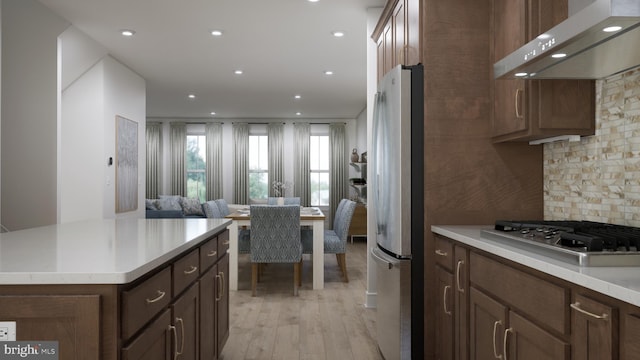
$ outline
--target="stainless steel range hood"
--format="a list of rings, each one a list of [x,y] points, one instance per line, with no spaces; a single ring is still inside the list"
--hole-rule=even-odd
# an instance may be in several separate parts
[[[574,12],[572,15],[572,1],[570,0],[569,8],[570,16],[564,21],[494,64],[494,78],[563,79],[600,79],[640,65],[640,0],[593,0],[587,5],[576,10],[576,6],[580,6],[580,0],[573,0]],[[607,32],[602,30],[615,26],[621,27],[619,31]],[[551,57],[557,54],[566,54],[560,58]]]

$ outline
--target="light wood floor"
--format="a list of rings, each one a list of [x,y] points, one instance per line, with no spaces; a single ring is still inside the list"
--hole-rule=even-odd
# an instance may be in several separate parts
[[[325,255],[325,290],[312,290],[312,264],[309,256],[305,255],[303,266],[303,283],[298,297],[293,297],[293,264],[270,264],[266,267],[258,289],[258,297],[252,297],[250,288],[251,268],[248,255],[241,255],[239,259],[239,290],[230,294],[230,335],[221,357],[222,360],[243,359],[382,359],[378,351],[376,338],[375,309],[364,308],[366,280],[366,239],[361,238],[348,245],[347,260],[349,283],[343,283],[335,255]]]

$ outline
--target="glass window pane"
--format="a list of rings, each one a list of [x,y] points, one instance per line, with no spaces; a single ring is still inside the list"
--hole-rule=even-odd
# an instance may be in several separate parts
[[[319,160],[318,169],[321,170],[329,170],[329,153],[330,155],[329,146],[329,137],[327,136],[321,136],[319,140],[319,155],[320,153]]]
[[[261,172],[249,172],[249,196],[251,200],[256,200],[267,199],[269,186],[268,183],[268,177],[267,173]]]
[[[186,196],[190,198],[197,198],[203,203],[206,199],[206,177],[205,173],[206,163],[206,135],[187,135],[186,164],[185,163],[187,179],[187,192]]]

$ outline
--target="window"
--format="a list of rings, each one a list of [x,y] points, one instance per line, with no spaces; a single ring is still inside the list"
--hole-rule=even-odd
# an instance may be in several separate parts
[[[329,201],[329,136],[325,135],[310,135],[310,180],[311,206],[329,206]]]
[[[268,171],[268,136],[264,135],[249,135],[249,197],[252,202],[259,200],[266,200],[268,197],[269,186]]]
[[[198,198],[202,202],[206,202],[206,175],[205,171],[206,159],[206,135],[187,135],[186,163],[187,187],[187,198]]]

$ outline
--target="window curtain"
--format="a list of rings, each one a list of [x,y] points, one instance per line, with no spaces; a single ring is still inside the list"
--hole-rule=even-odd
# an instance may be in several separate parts
[[[185,167],[186,145],[186,124],[182,123],[171,123],[170,126],[171,153],[171,157],[170,161],[171,167],[170,175],[171,179],[171,194],[176,195],[185,196],[186,192],[186,171]]]
[[[272,183],[275,181],[284,182],[283,169],[283,124],[279,123],[271,123],[267,125],[268,133],[268,152],[269,156],[268,163],[268,178]],[[269,196],[276,196],[273,186],[269,186]],[[286,188],[280,196],[284,197],[286,192]]]
[[[207,200],[213,200],[222,198],[222,124],[218,123],[207,123],[205,127],[206,143],[206,167],[205,171],[206,183],[206,194]]]
[[[333,226],[333,219],[335,210],[342,199],[347,197],[348,192],[347,179],[347,166],[345,146],[345,123],[332,123],[330,127],[330,202],[329,206],[330,214],[329,218],[331,229]]]
[[[234,179],[234,203],[239,204],[249,204],[249,184],[248,167],[249,145],[249,124],[233,124],[234,150],[234,163],[233,167]]]
[[[158,123],[146,123],[146,193],[145,195],[147,199],[157,199],[160,186],[161,172],[161,161],[162,149],[161,145],[162,133],[162,124]]]
[[[310,125],[307,123],[295,123],[294,128],[294,196],[300,197],[300,202],[302,206],[310,206]]]

